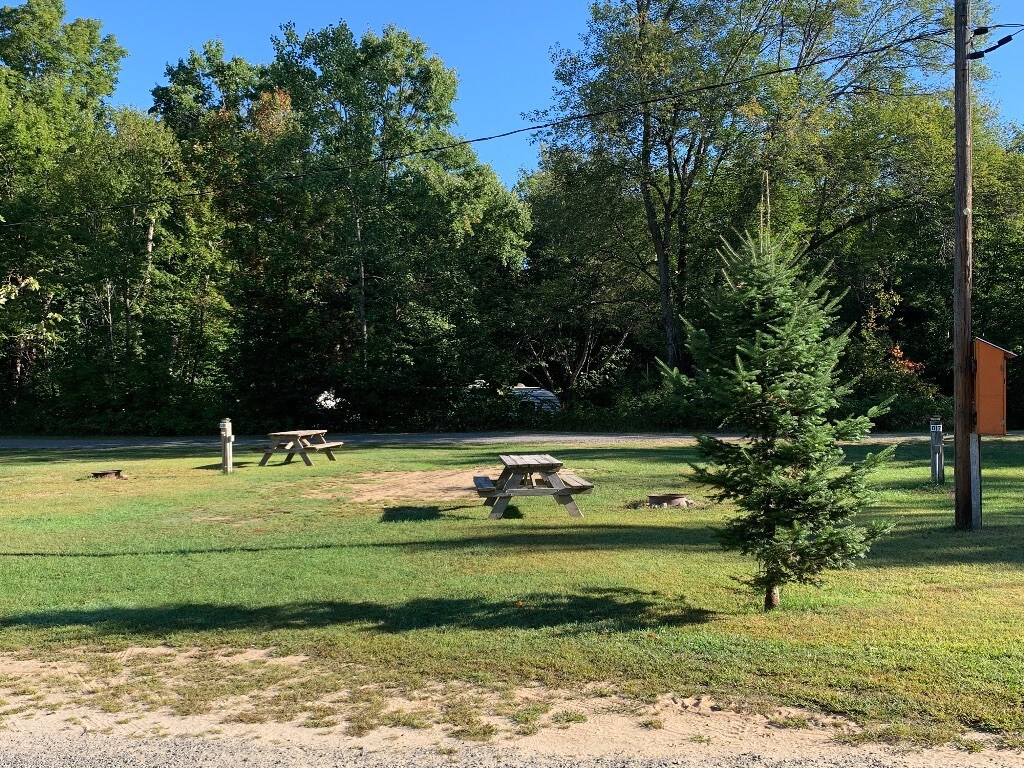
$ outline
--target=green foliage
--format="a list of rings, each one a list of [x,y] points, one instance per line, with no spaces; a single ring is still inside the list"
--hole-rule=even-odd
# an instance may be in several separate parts
[[[514,377],[514,361],[505,347],[503,298],[522,263],[528,217],[523,205],[467,147],[408,157],[424,146],[453,143],[455,75],[419,41],[393,27],[356,38],[343,23],[301,36],[289,25],[275,41],[275,60],[263,66],[228,57],[221,43],[210,43],[167,69],[168,83],[154,90],[155,117],[106,107],[120,49],[91,22],[61,23],[62,5],[31,3],[0,18],[13,32],[4,41],[5,79],[32,88],[36,74],[13,67],[25,46],[66,47],[40,84],[63,83],[60,91],[39,93],[40,123],[67,125],[68,138],[49,154],[26,151],[32,171],[12,170],[18,187],[0,208],[7,219],[22,221],[72,213],[60,227],[26,224],[0,245],[0,268],[7,300],[0,321],[1,356],[11,374],[0,379],[7,429],[70,428],[93,431],[195,431],[228,411],[259,430],[291,419],[353,429],[440,428],[460,422],[459,404],[468,384],[482,377],[503,382]],[[14,112],[14,129],[30,134],[35,117]],[[338,392],[331,409],[316,405],[322,392]],[[76,87],[88,96],[69,101],[62,95]]]
[[[721,428],[742,434],[740,441],[704,436],[699,439],[700,454],[711,464],[694,468],[699,482],[715,488],[718,500],[734,502],[742,514],[730,520],[720,536],[724,545],[756,558],[760,569],[750,583],[766,592],[766,609],[776,607],[779,587],[791,582],[818,584],[824,571],[849,567],[868,552],[871,543],[885,530],[883,526],[854,525],[852,518],[872,502],[868,476],[893,454],[892,448],[848,465],[840,441],[857,441],[869,433],[871,421],[882,409],[874,408],[867,416],[833,417],[850,386],[841,383],[837,368],[850,332],[835,330],[838,300],[828,295],[823,274],[806,279],[800,250],[784,237],[756,237],[747,236],[739,249],[725,248],[725,283],[709,300],[710,327],[692,332],[691,348],[699,373],[689,386],[704,406],[721,415]],[[677,370],[668,370],[670,380],[683,378]]]
[[[0,11],[0,225],[0,279],[0,430],[195,431],[228,412],[259,430],[286,422],[359,430],[544,426],[577,429],[689,429],[714,427],[710,413],[666,392],[656,371],[659,357],[693,373],[687,329],[711,326],[703,296],[716,290],[718,233],[783,220],[804,243],[808,265],[845,293],[835,312],[853,330],[840,375],[853,383],[843,406],[854,411],[896,395],[881,429],[919,429],[924,416],[945,411],[951,391],[950,290],[951,108],[940,78],[945,52],[940,40],[886,49],[885,44],[930,27],[943,8],[931,0],[837,3],[785,0],[595,2],[580,49],[556,51],[556,92],[549,117],[603,109],[736,78],[737,85],[559,124],[543,136],[540,167],[511,191],[466,146],[413,155],[425,147],[456,143],[456,77],[423,42],[394,27],[357,36],[343,22],[304,34],[283,26],[269,62],[247,62],[211,41],[168,67],[149,115],[109,103],[124,51],[96,20],[66,19],[61,0],[31,0]],[[981,97],[976,105],[976,329],[1002,346],[1022,351],[1024,142]],[[477,379],[498,388],[521,381],[553,389],[567,406],[552,418],[466,392]],[[1022,366],[1010,366],[1010,425],[1024,414]],[[869,44],[874,51],[841,68],[813,62]],[[809,65],[799,72],[752,77],[796,62]],[[334,408],[316,404],[329,391]]]

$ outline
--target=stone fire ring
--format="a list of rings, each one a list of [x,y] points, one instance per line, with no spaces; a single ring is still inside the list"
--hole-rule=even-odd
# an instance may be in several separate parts
[[[670,493],[668,494],[656,494],[648,496],[648,506],[653,507],[688,507],[696,505],[696,502],[682,494]]]

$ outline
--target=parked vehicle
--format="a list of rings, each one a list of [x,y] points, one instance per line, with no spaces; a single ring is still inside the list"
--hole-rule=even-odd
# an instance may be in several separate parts
[[[534,405],[537,409],[547,413],[557,413],[565,408],[557,396],[549,390],[538,387],[530,387],[522,384],[518,384],[513,388],[506,390],[507,394],[518,399],[522,402]]]

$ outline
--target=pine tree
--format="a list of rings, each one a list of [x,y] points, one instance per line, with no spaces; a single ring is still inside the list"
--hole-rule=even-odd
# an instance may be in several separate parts
[[[886,525],[857,525],[851,519],[873,501],[868,479],[872,471],[891,456],[891,449],[848,464],[840,442],[859,440],[869,433],[872,418],[885,411],[882,405],[864,416],[834,417],[840,401],[850,390],[850,383],[841,383],[838,364],[850,332],[835,329],[838,299],[827,295],[824,273],[806,279],[800,251],[784,237],[746,237],[738,250],[728,247],[721,254],[725,264],[723,286],[708,299],[709,327],[691,331],[690,348],[699,371],[693,380],[667,370],[669,381],[689,394],[702,407],[721,415],[721,429],[744,435],[740,441],[703,436],[699,441],[699,455],[710,463],[694,467],[699,481],[716,489],[716,498],[734,502],[741,512],[719,534],[724,546],[755,557],[760,568],[749,584],[765,592],[765,611],[778,607],[781,587],[789,582],[818,584],[824,570],[850,568],[857,559],[865,557],[873,541],[888,529]]]

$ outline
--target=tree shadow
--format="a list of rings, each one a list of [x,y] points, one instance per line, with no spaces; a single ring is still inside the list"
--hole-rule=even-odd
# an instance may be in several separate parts
[[[703,549],[718,545],[714,531],[706,527],[598,524],[536,525],[518,526],[500,529],[501,521],[480,521],[488,526],[485,534],[421,541],[377,542],[349,542],[252,546],[190,547],[132,551],[86,552],[46,552],[42,551],[0,552],[0,558],[103,559],[129,557],[210,555],[355,549],[393,549],[426,552],[465,549],[492,549],[498,551],[563,551],[570,554],[581,551],[647,549]],[[400,514],[412,516],[422,515],[421,520],[435,519],[430,507],[405,507]],[[453,518],[442,509],[437,509],[438,516]],[[478,520],[469,516],[457,519]],[[416,514],[413,510],[428,510]],[[507,510],[503,521],[509,517]]]
[[[69,559],[108,559],[132,557],[216,555],[255,554],[281,552],[307,552],[325,550],[336,550],[358,548],[369,548],[381,545],[354,542],[350,543],[301,544],[287,545],[200,547],[188,547],[161,549],[96,552],[50,552],[38,551],[0,552],[0,558],[46,558]]]
[[[962,531],[953,527],[953,512],[951,508],[948,513],[919,515],[901,520],[893,532],[879,539],[872,547],[870,555],[863,563],[868,567],[917,567],[933,565],[976,565],[999,564],[1024,567],[1024,528],[1018,516],[994,514],[985,519],[984,526],[980,531]]]
[[[359,625],[362,630],[390,634],[429,629],[499,630],[504,629],[554,629],[570,634],[601,630],[627,631],[659,627],[703,624],[715,619],[715,612],[690,606],[682,599],[669,599],[633,588],[586,589],[577,594],[532,593],[511,601],[496,601],[481,597],[459,598],[419,598],[396,604],[339,601],[307,602],[255,607],[228,604],[188,603],[147,607],[119,607],[44,611],[11,616],[0,621],[0,628],[24,627],[58,629],[86,625],[96,634],[160,636],[176,632],[200,632],[234,630],[263,631],[318,628],[348,624]]]
[[[218,462],[211,464],[195,467],[198,470],[214,470],[218,471],[222,470],[222,464]],[[258,462],[253,461],[233,461],[233,468],[239,468],[253,465]]]
[[[673,526],[610,524],[594,524],[583,521],[575,525],[540,525],[518,526],[481,535],[422,541],[383,543],[377,546],[421,551],[448,550],[460,548],[533,551],[542,550],[573,552],[594,550],[693,549],[718,546],[715,531],[705,526]]]

